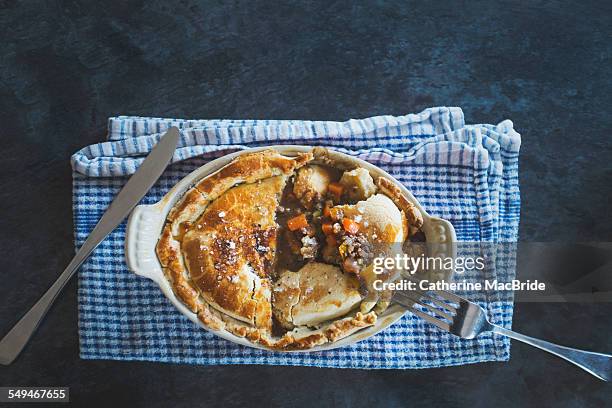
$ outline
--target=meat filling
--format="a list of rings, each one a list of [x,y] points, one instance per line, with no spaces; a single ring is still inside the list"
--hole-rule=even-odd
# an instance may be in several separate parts
[[[314,165],[305,168],[295,176],[295,180],[289,182],[283,194],[277,214],[277,222],[281,231],[278,245],[276,271],[278,281],[295,280],[298,271],[307,270],[314,265],[325,265],[336,268],[340,274],[359,282],[359,292],[362,298],[368,294],[367,276],[369,267],[375,256],[380,256],[381,246],[385,248],[400,237],[403,226],[401,213],[389,198],[377,192],[377,188],[368,172],[364,169],[355,169],[347,171],[341,175],[324,166]],[[283,316],[275,316],[285,329],[292,327]],[[386,236],[380,236],[384,231]]]

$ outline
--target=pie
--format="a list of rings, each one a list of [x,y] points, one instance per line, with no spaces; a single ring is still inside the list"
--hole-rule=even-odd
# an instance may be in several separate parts
[[[240,155],[222,169],[199,181],[180,198],[168,215],[156,248],[157,255],[175,295],[208,327],[214,330],[224,330],[267,348],[279,350],[306,349],[341,339],[365,327],[372,326],[388,303],[385,295],[372,290],[372,259],[411,239],[421,228],[423,219],[417,208],[407,200],[396,185],[386,178],[373,179],[368,171],[351,163],[334,162],[326,149],[316,148],[310,152],[287,158],[273,149]]]

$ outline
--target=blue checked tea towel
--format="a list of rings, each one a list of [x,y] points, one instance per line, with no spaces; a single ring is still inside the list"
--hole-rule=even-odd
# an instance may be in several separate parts
[[[516,242],[520,204],[518,180],[518,160],[520,137],[509,120],[496,125],[465,125],[462,109],[441,107],[403,116],[380,116],[346,122],[274,120],[189,120],[120,116],[109,119],[108,141],[86,147],[73,155],[73,203],[76,246],[81,245],[116,194],[163,133],[172,125],[181,128],[181,139],[170,166],[143,200],[145,204],[154,204],[180,179],[204,163],[233,151],[264,145],[287,144],[323,145],[366,160],[389,172],[407,187],[431,214],[445,218],[454,225],[459,241]],[[125,222],[101,244],[80,270],[78,299],[81,358],[88,359],[140,360],[201,364],[258,364],[358,368],[419,368],[456,365],[486,361],[503,361],[509,359],[509,340],[488,333],[473,340],[463,340],[443,332],[408,313],[394,325],[369,339],[348,347],[322,352],[286,353],[265,351],[236,345],[200,328],[179,313],[163,295],[155,283],[129,272],[124,259]],[[493,322],[508,328],[511,324],[513,306],[511,300],[486,293],[479,301],[487,310]],[[496,262],[512,266],[514,261],[511,255],[498,254]]]

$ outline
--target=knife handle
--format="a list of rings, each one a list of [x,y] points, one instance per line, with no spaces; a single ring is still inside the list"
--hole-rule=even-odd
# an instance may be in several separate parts
[[[70,263],[53,284],[34,305],[13,327],[0,341],[0,364],[5,365],[10,365],[20,353],[36,330],[42,320],[58,295],[81,265],[84,261],[104,238],[107,234],[101,235],[106,231],[100,231],[99,225],[103,222],[99,222]]]

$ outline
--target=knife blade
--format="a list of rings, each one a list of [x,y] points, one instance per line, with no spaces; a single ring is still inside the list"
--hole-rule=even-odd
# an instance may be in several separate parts
[[[163,136],[117,195],[67,267],[58,278],[37,302],[13,327],[0,342],[0,364],[5,365],[11,364],[23,349],[37,328],[58,295],[77,270],[93,251],[129,214],[150,189],[167,167],[175,151],[180,135],[177,127],[172,127]]]

